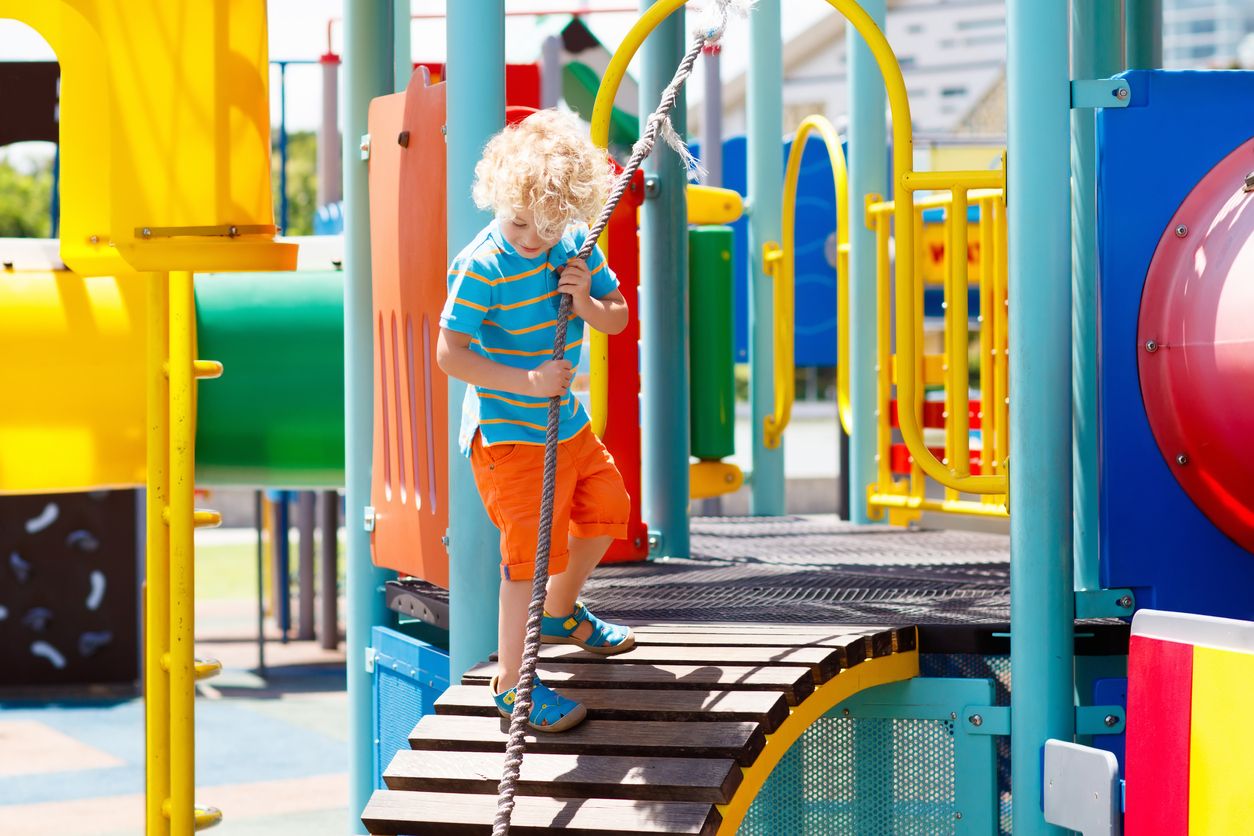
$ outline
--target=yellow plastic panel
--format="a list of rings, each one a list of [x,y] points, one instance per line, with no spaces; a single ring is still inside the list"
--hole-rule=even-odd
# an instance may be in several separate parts
[[[1250,696],[1254,691],[1254,654],[1198,646],[1194,649],[1189,780],[1189,836],[1227,836],[1238,833],[1247,833],[1254,818],[1254,720],[1250,712]]]
[[[0,15],[28,23],[46,39],[61,63],[62,258],[80,275],[97,275],[141,269],[251,270],[294,269],[296,246],[274,242],[270,183],[267,31],[264,0],[217,0],[213,2],[153,0],[0,0]],[[186,227],[212,227],[221,234],[174,237],[166,234]],[[227,234],[231,226],[257,230],[233,237]],[[139,232],[145,228],[163,231],[147,238]]]
[[[721,225],[734,223],[743,213],[743,198],[735,190],[690,184],[687,187],[687,201],[688,223],[696,225]]]
[[[68,272],[7,272],[0,283],[0,358],[0,392],[4,392],[4,409],[0,411],[0,494],[68,491],[141,485],[145,479],[144,379],[146,290],[141,276],[83,278]]]

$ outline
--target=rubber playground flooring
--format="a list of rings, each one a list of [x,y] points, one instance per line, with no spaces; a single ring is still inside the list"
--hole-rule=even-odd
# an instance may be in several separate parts
[[[343,651],[323,651],[316,641],[279,643],[277,630],[270,622],[266,647],[267,677],[257,676],[255,573],[248,546],[202,547],[198,567],[214,577],[198,587],[209,593],[197,604],[197,654],[221,659],[224,673],[200,686],[196,703],[196,743],[197,801],[220,808],[225,818],[213,833],[230,836],[346,833],[348,822],[347,704]],[[8,698],[0,691],[0,835],[13,836],[64,834],[78,836],[133,836],[143,833],[144,775],[143,702],[136,696],[39,695]]]

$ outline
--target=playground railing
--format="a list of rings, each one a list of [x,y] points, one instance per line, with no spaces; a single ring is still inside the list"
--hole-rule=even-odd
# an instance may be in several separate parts
[[[944,498],[926,497],[927,473],[908,445],[894,443],[894,428],[904,430],[907,409],[900,394],[903,377],[913,375],[919,390],[943,386],[945,402],[929,402],[918,396],[909,411],[917,427],[945,432],[943,448],[929,451],[957,476],[988,475],[1005,478],[1007,449],[1006,213],[1003,188],[959,189],[913,201],[913,275],[908,283],[912,302],[909,322],[902,322],[902,310],[897,311],[897,334],[912,333],[908,354],[898,338],[896,355],[892,350],[893,311],[890,244],[897,204],[868,195],[866,219],[876,238],[877,338],[877,465],[875,482],[868,488],[868,503],[875,514],[887,508],[892,522],[905,523],[925,510],[993,517],[1007,516],[1005,494],[986,494],[975,500],[962,498],[962,490],[938,478],[945,487]],[[944,314],[943,353],[926,355],[922,339],[925,251],[924,212],[942,209]],[[969,341],[968,288],[973,283],[979,288],[979,402],[969,399]],[[973,277],[968,270],[970,231],[967,210],[973,202],[979,210],[977,274]],[[973,455],[969,444],[972,429],[980,431],[981,449]],[[894,477],[902,470],[908,475],[903,481]]]

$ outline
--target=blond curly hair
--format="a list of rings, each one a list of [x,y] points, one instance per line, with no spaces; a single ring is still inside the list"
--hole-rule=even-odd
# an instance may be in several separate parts
[[[527,210],[532,211],[538,233],[546,239],[558,239],[572,220],[591,224],[600,212],[610,189],[612,173],[606,152],[592,143],[582,123],[573,114],[547,109],[538,111],[519,123],[507,127],[490,139],[475,170],[473,197],[479,208],[492,209],[501,219],[510,219]]]

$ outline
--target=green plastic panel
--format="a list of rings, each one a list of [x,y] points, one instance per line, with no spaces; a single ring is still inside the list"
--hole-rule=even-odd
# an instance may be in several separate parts
[[[197,484],[299,488],[330,488],[344,485],[344,396],[343,273],[340,272],[210,274],[195,277],[199,359],[220,361],[225,368],[222,377],[198,385]]]
[[[722,459],[734,454],[735,394],[734,382],[733,231],[728,225],[691,228],[689,235],[691,415],[691,454],[700,459]]]

